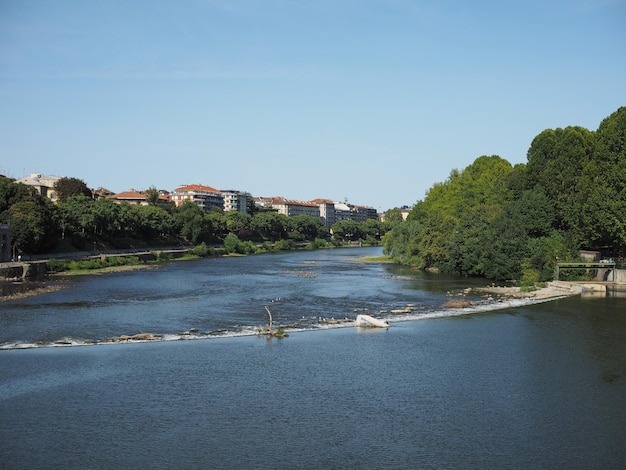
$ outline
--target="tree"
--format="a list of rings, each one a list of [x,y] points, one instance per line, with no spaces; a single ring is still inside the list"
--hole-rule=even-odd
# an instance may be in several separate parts
[[[101,236],[109,239],[118,236],[121,230],[120,211],[121,205],[116,203],[112,199],[106,198],[98,198],[92,206],[95,230]]]
[[[6,221],[6,218],[2,216],[14,203],[26,200],[34,200],[38,195],[35,189],[21,183],[16,183],[8,178],[0,176],[0,221]]]
[[[13,243],[18,252],[27,253],[42,253],[51,250],[55,246],[58,235],[58,227],[55,223],[55,215],[56,207],[46,198],[40,197],[36,199],[17,202],[10,207],[8,211],[8,222],[11,226]]]
[[[63,238],[76,232],[89,233],[96,233],[94,209],[95,200],[83,195],[73,195],[58,203],[60,214],[62,233]]]
[[[233,233],[229,233],[225,238],[223,243],[225,252],[228,254],[235,253],[239,251],[239,247],[241,243],[240,239]]]
[[[90,198],[93,197],[92,192],[82,180],[74,177],[62,177],[54,183],[54,188],[58,201],[64,202],[68,197],[82,195]]]
[[[156,187],[152,186],[146,191],[147,197],[147,201],[149,205],[154,206],[158,205],[159,201],[160,194]]]
[[[289,227],[289,221],[286,215],[271,211],[259,212],[252,217],[250,227],[256,234],[258,239],[263,240],[268,240],[272,241],[284,239],[287,235]]]
[[[626,212],[626,107],[622,107],[602,121],[596,133],[594,157],[592,161],[587,163],[583,169],[578,186],[581,203],[580,215],[578,230],[584,242],[590,247],[612,247],[616,250],[626,245],[626,220],[624,216]]]
[[[342,220],[337,222],[332,225],[331,230],[333,237],[338,238],[343,241],[354,241],[365,238],[364,233],[360,224],[352,220]]]
[[[566,229],[576,227],[579,213],[584,202],[580,197],[579,178],[584,169],[593,158],[595,139],[594,133],[582,127],[567,127],[563,129],[559,128],[555,130],[547,129],[534,138],[528,151],[527,178],[528,189],[542,188],[547,196],[553,201],[557,212],[560,227]]]
[[[138,233],[141,238],[146,241],[150,241],[169,234],[172,226],[172,218],[166,210],[160,207],[151,205],[145,206],[136,206],[135,211],[138,217]]]
[[[404,221],[403,214],[402,216],[402,211],[400,208],[396,207],[397,208],[390,209],[385,212],[384,221],[390,224],[392,224],[399,223]]]
[[[424,261],[419,252],[418,245],[422,231],[422,227],[421,223],[415,220],[407,220],[406,222],[395,224],[392,229],[385,233],[383,237],[383,253],[393,258],[402,264],[408,265],[412,265],[420,267],[424,266]]]
[[[328,229],[325,227],[323,222],[319,218],[308,215],[298,215],[289,218],[290,228],[290,236],[297,240],[314,240],[317,238],[328,238],[329,234]]]

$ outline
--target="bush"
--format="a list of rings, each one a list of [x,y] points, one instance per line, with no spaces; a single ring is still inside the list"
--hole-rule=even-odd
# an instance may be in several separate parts
[[[56,259],[52,258],[47,261],[47,267],[48,271],[53,272],[62,272],[68,269],[69,262],[68,260],[64,260]]]
[[[207,246],[205,242],[203,242],[199,245],[198,245],[188,252],[192,255],[197,256],[203,258],[209,256],[213,256],[215,252],[216,251],[212,248]]]
[[[240,252],[240,248],[241,242],[237,236],[233,233],[229,233],[225,238],[223,243],[224,245],[225,252],[228,254]]]
[[[125,257],[119,256],[121,257],[116,257],[94,258],[82,260],[73,260],[68,262],[67,266],[67,270],[80,271],[99,269],[116,266],[135,265],[142,264],[142,261],[136,256],[129,256]]]
[[[529,291],[534,290],[536,282],[539,282],[540,274],[538,270],[532,269],[526,268],[528,269],[524,269],[520,283],[520,289],[525,292]]]
[[[288,240],[280,240],[276,242],[274,246],[275,250],[285,251],[292,250],[296,249],[297,246],[295,241],[290,239]]]
[[[253,254],[257,253],[258,250],[256,245],[251,241],[244,241],[239,244],[238,248],[240,253],[245,254]]]

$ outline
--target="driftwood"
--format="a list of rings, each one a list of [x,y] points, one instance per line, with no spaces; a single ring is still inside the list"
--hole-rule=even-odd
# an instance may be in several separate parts
[[[273,324],[273,319],[272,314],[269,307],[265,306],[265,310],[267,311],[269,318],[269,326],[265,329],[260,329],[259,334],[264,335],[271,337],[283,338],[288,336],[288,334],[284,332],[284,330],[280,327],[274,331]]]

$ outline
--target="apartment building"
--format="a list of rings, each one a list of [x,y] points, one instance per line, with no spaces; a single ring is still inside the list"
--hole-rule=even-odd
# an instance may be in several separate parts
[[[224,197],[220,191],[211,187],[198,184],[193,184],[191,185],[181,186],[172,191],[171,195],[171,199],[177,207],[182,206],[185,201],[189,200],[199,205],[206,212],[210,212],[213,208],[217,208],[224,212]]]
[[[54,188],[54,184],[62,178],[58,176],[48,176],[37,173],[33,173],[26,177],[15,181],[17,183],[21,183],[34,188],[41,196],[46,197],[56,203],[57,201],[57,197]]]
[[[242,213],[247,213],[249,212],[248,208],[250,203],[252,200],[252,196],[250,193],[234,190],[220,190],[221,193],[224,199],[224,211],[227,212],[232,211],[236,211]]]
[[[285,199],[284,197],[277,196],[275,197],[263,197],[255,199],[256,204],[260,206],[273,209],[280,213],[290,217],[300,215],[307,215],[315,217],[320,217],[319,206],[313,202],[309,202],[290,200]]]
[[[317,204],[319,208],[319,216],[323,220],[325,227],[329,228],[337,221],[336,217],[335,204],[332,200],[326,199],[316,199],[310,202]]]

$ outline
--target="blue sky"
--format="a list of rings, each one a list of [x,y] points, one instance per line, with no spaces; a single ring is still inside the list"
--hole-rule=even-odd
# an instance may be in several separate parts
[[[603,119],[626,103],[626,0],[453,1],[447,0],[0,0],[0,174],[18,178],[34,172],[81,178],[91,187],[103,186],[114,191],[154,187],[171,190],[183,184],[200,183],[220,189],[242,189],[256,196],[280,196],[307,201],[319,197],[371,206],[381,210],[416,203],[434,183],[446,180],[453,168],[463,169],[481,155],[499,155],[512,163],[524,163],[531,140],[544,129],[579,125],[595,131]]]

